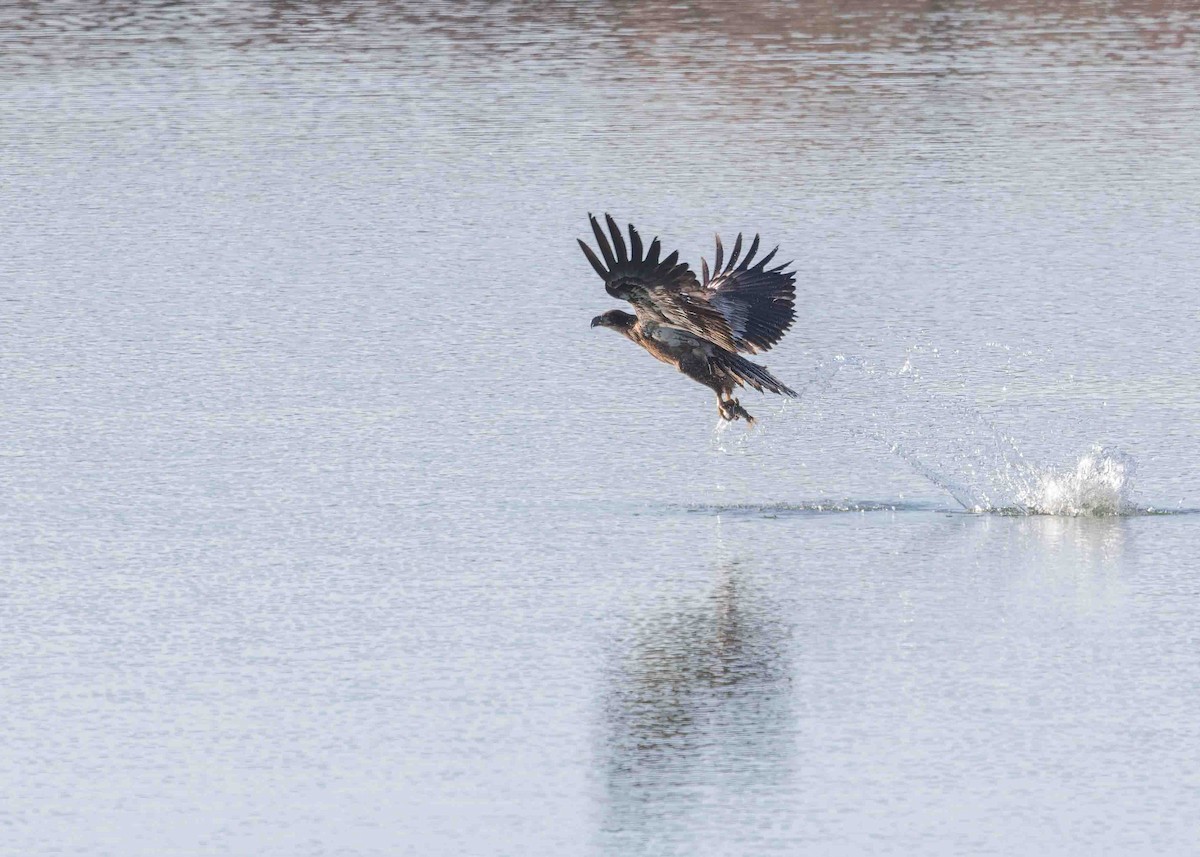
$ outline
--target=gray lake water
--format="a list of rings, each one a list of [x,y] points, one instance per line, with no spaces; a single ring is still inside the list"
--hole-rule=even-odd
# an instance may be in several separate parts
[[[1200,832],[1200,292],[1200,6],[1151,2],[902,2],[809,4],[373,3],[8,3],[0,8],[0,850],[15,855],[1195,854]],[[589,318],[615,305],[578,250],[588,211],[610,212],[698,264],[714,233],[760,232],[798,271],[799,323],[761,362],[803,394],[798,402],[743,395],[760,426],[719,429],[711,394],[607,331],[588,329]]]

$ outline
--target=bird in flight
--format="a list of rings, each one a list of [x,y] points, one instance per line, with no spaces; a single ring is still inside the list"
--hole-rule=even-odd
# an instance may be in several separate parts
[[[744,419],[753,425],[754,419],[732,395],[735,386],[749,386],[759,391],[798,396],[761,366],[741,357],[737,352],[754,353],[771,349],[792,325],[795,317],[795,273],[786,271],[789,263],[767,268],[778,247],[752,265],[760,244],[757,234],[739,265],[743,237],[739,233],[727,263],[719,235],[711,275],[707,260],[702,260],[702,280],[686,263],[678,262],[678,251],[660,260],[661,244],[656,236],[646,249],[636,228],[629,224],[629,246],[615,220],[605,214],[612,245],[596,217],[589,215],[600,257],[582,240],[578,241],[586,257],[603,280],[608,294],[632,303],[635,315],[614,309],[592,319],[591,325],[611,328],[717,394],[719,417],[729,421]]]

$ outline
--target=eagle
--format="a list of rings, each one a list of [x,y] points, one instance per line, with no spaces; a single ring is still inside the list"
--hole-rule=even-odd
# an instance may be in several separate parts
[[[760,241],[756,234],[745,256],[741,257],[743,238],[739,232],[727,263],[719,234],[716,238],[714,263],[711,273],[706,259],[702,259],[702,279],[684,262],[679,262],[677,251],[660,260],[661,244],[656,236],[646,248],[634,225],[628,225],[629,245],[613,217],[605,215],[609,236],[593,214],[589,218],[600,256],[582,238],[578,242],[590,264],[604,281],[608,295],[628,301],[636,311],[633,315],[615,308],[592,319],[591,327],[609,327],[716,393],[719,416],[728,422],[743,418],[751,425],[755,420],[732,394],[735,387],[746,386],[796,398],[797,394],[761,366],[742,357],[738,352],[755,353],[771,349],[794,323],[795,273],[785,270],[791,262],[768,268],[779,247],[753,263]]]

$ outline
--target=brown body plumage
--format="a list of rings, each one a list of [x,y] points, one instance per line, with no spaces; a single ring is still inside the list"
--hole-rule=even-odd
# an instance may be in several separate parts
[[[785,271],[786,264],[767,270],[773,251],[752,267],[751,263],[760,243],[757,235],[741,265],[737,264],[743,241],[739,234],[728,264],[723,268],[723,249],[718,236],[713,276],[704,260],[702,283],[685,263],[678,263],[675,252],[660,263],[658,238],[643,255],[641,239],[634,227],[629,225],[631,251],[626,249],[623,236],[611,217],[606,216],[615,252],[594,216],[591,222],[604,262],[583,241],[579,242],[591,264],[605,280],[607,293],[633,303],[636,316],[615,309],[594,318],[591,325],[612,328],[652,354],[717,393],[719,415],[725,420],[754,419],[731,394],[738,385],[795,397],[796,393],[773,377],[766,369],[740,356],[736,351],[766,351],[779,340],[794,321],[794,275]]]

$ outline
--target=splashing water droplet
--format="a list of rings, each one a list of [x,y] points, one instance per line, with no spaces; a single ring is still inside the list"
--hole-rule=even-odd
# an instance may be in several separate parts
[[[1079,458],[1073,468],[1046,469],[1038,473],[1031,490],[1026,491],[1021,498],[1022,504],[1030,511],[1037,514],[1072,516],[1111,516],[1142,512],[1129,500],[1136,466],[1132,457],[1112,448],[1096,446]]]
[[[1096,446],[1066,467],[1051,467],[1027,461],[1014,440],[1003,433],[975,407],[925,387],[910,358],[896,371],[885,372],[854,356],[838,354],[829,363],[821,362],[800,398],[806,406],[829,391],[835,379],[844,370],[855,370],[857,378],[871,385],[870,425],[850,426],[851,433],[880,444],[922,476],[951,495],[966,511],[1016,515],[1109,516],[1147,513],[1131,500],[1135,459],[1112,447]]]

